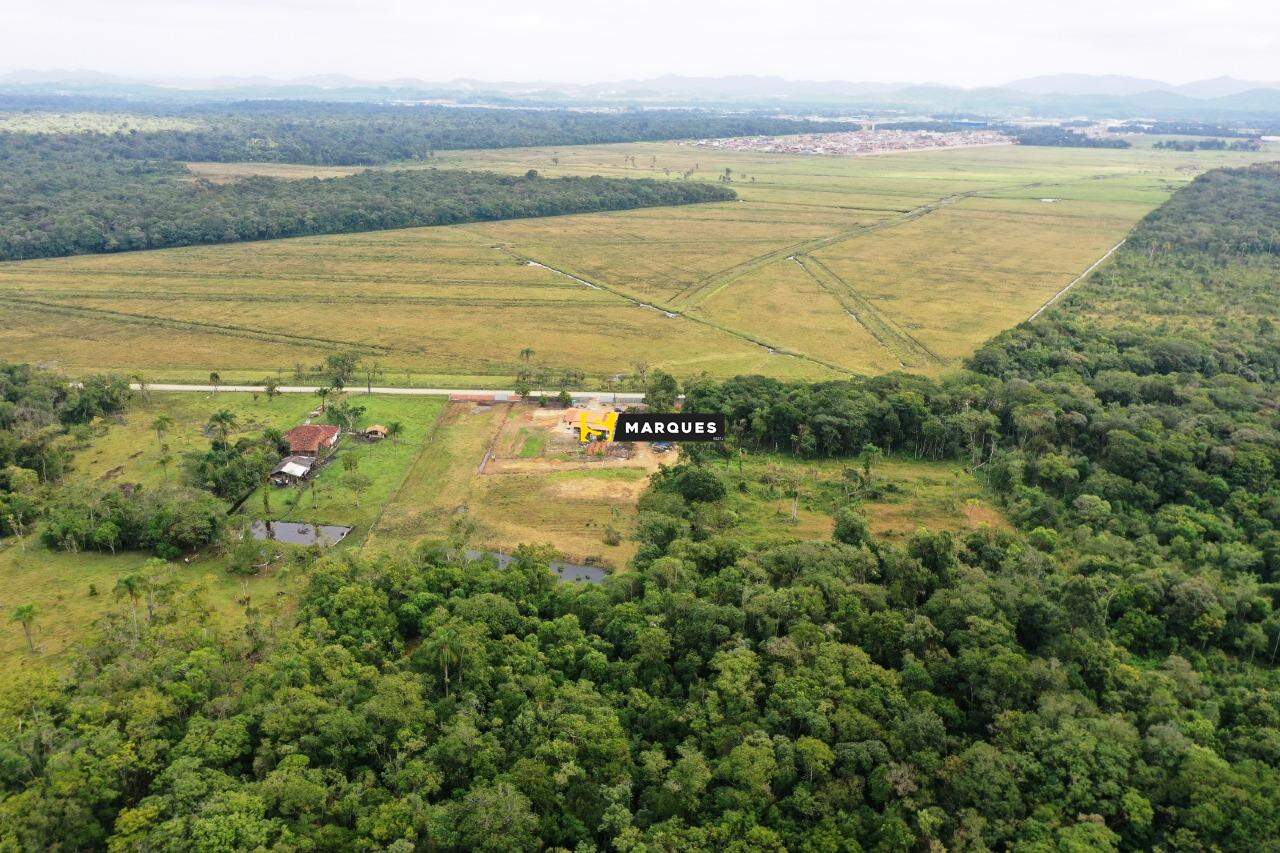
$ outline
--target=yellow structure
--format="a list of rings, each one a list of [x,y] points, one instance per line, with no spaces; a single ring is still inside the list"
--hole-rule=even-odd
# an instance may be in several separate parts
[[[593,441],[613,441],[618,415],[616,411],[597,413],[584,410],[579,413],[578,427],[580,443],[586,444]]]

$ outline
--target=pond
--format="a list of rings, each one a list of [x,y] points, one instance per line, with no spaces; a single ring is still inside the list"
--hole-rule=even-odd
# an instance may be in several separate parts
[[[255,520],[250,529],[252,535],[255,539],[275,541],[292,544],[311,545],[319,543],[324,546],[330,546],[338,544],[351,532],[351,527],[335,525],[318,525],[281,521],[264,522]]]
[[[600,567],[575,564],[560,560],[552,560],[549,567],[561,580],[569,582],[578,582],[599,584],[603,582],[608,573]],[[489,557],[493,558],[499,567],[504,569],[515,560],[512,556],[496,551],[469,550],[464,552],[468,560],[476,561]]]

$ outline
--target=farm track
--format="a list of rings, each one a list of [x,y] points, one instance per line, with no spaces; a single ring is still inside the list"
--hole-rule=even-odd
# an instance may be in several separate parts
[[[0,304],[8,304],[34,312],[89,318],[122,324],[153,326],[181,331],[193,331],[275,342],[301,344],[325,350],[338,346],[362,352],[388,354],[398,352],[421,354],[426,352],[421,348],[405,348],[261,330],[249,327],[181,320],[102,309],[42,302],[34,299],[22,299],[0,294]]]
[[[706,278],[681,292],[670,303],[684,307],[696,307],[728,285],[750,273],[776,262],[800,255],[805,255],[856,237],[905,224],[963,199],[1005,188],[984,188],[946,196],[910,209],[900,215],[877,222],[854,226],[830,235],[799,242],[753,257]]]
[[[530,307],[581,308],[601,304],[601,300],[579,299],[524,298],[501,298],[493,299],[439,296],[358,296],[295,294],[266,295],[235,293],[200,293],[133,291],[0,291],[0,299],[25,299],[44,303],[38,296],[46,299],[99,300],[114,301],[127,298],[143,299],[152,302],[179,302],[186,301],[205,302],[280,303],[296,305],[302,300],[309,304],[409,305],[454,305],[478,307]],[[46,303],[60,305],[65,303]]]
[[[660,312],[672,319],[679,318],[723,332],[766,350],[771,354],[779,354],[804,360],[843,374],[851,375],[853,371],[830,362],[769,342],[751,334],[720,324],[708,319],[690,314],[680,308],[669,304],[649,302],[617,286],[605,283],[597,279],[588,279],[578,274],[545,263],[504,246],[503,251],[527,263],[532,263],[578,282],[584,286],[608,292],[638,307]]]
[[[797,254],[794,258],[795,262],[822,288],[833,296],[878,342],[895,355],[903,367],[918,367],[923,363],[941,364],[944,360],[918,339],[882,313],[863,295],[816,257]]]

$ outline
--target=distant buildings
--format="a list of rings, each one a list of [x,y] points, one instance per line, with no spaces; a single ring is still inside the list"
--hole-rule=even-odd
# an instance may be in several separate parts
[[[723,150],[813,155],[850,156],[901,151],[956,148],[986,145],[1015,145],[1015,138],[996,131],[980,130],[950,132],[887,130],[862,130],[846,132],[820,133],[773,137],[757,136],[697,140],[688,144],[706,148]]]

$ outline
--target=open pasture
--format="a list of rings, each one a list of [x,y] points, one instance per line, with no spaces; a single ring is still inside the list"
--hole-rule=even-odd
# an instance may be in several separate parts
[[[1138,219],[1202,170],[1274,154],[1002,147],[848,158],[713,151],[684,145],[657,143],[444,153],[432,165],[514,172],[732,182],[741,199],[734,202],[0,264],[0,358],[41,361],[75,372],[106,368],[144,372],[151,380],[201,380],[210,370],[250,379],[314,364],[334,350],[359,348],[404,382],[509,385],[528,346],[539,366],[581,369],[595,386],[644,362],[682,375],[762,373],[783,378],[822,378],[903,368],[934,373],[955,365],[991,334],[1024,319],[1119,241]],[[223,177],[282,168],[228,165]]]

